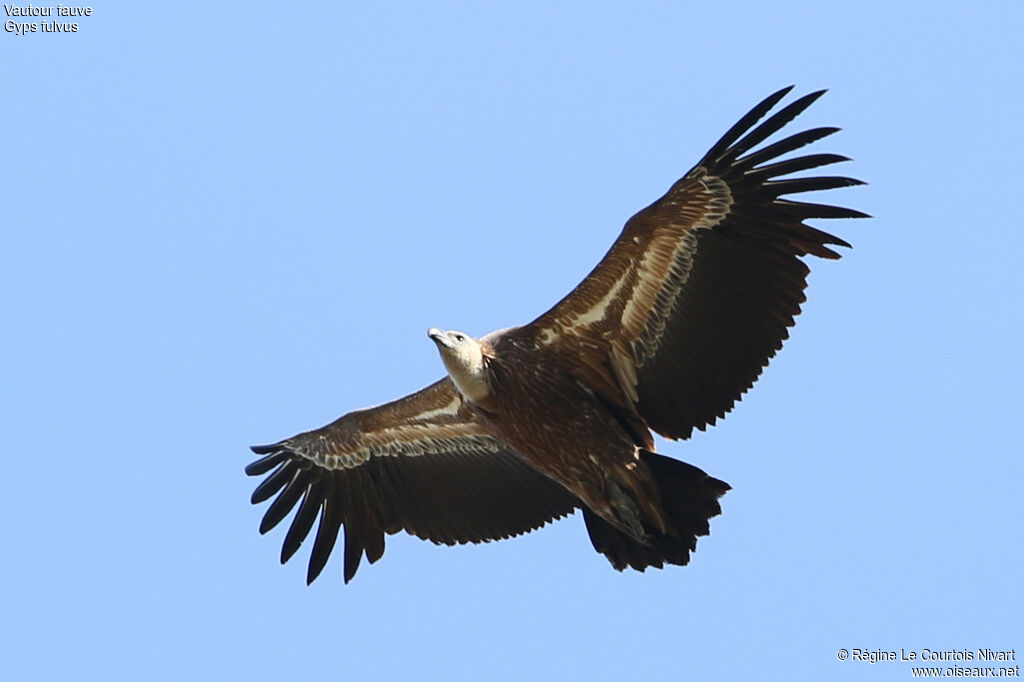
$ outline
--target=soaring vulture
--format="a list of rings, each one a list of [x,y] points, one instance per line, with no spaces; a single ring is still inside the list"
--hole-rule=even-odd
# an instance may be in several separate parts
[[[800,257],[839,258],[829,245],[849,246],[844,240],[805,224],[806,219],[866,217],[857,210],[780,198],[786,195],[862,184],[855,179],[833,176],[787,177],[791,174],[849,159],[823,152],[779,161],[782,156],[839,130],[831,127],[813,128],[754,149],[814,102],[824,91],[803,96],[754,127],[792,88],[786,88],[766,98],[728,130],[701,160],[662,197],[633,216],[601,262],[572,292],[533,322],[476,338],[457,331],[429,330],[448,376],[407,397],[376,407],[350,412],[327,426],[252,450],[261,457],[245,469],[250,476],[266,476],[251,496],[254,504],[274,498],[259,527],[264,534],[298,506],[282,546],[282,563],[292,557],[318,520],[306,581],[319,576],[344,525],[344,580],[352,579],[364,554],[371,564],[383,555],[386,535],[404,531],[439,544],[482,542],[517,536],[581,509],[592,544],[618,570],[686,564],[699,536],[709,534],[709,519],[721,512],[718,500],[731,486],[688,464],[655,453],[652,431],[672,439],[686,438],[721,419],[752,385],[786,338],[803,301],[808,269]]]

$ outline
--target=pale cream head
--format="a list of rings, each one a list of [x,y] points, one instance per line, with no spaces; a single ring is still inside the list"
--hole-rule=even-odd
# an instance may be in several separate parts
[[[483,351],[480,343],[468,334],[454,330],[444,331],[432,326],[426,333],[435,343],[450,377],[462,395],[471,401],[480,402],[487,398],[490,393],[490,387],[487,378]]]

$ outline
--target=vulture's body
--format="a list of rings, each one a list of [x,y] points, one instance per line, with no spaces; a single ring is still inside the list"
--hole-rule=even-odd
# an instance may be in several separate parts
[[[754,381],[785,339],[802,302],[807,270],[801,256],[839,257],[827,246],[847,243],[803,223],[808,218],[862,217],[856,210],[783,200],[780,195],[860,184],[845,177],[777,178],[846,159],[832,154],[817,154],[778,161],[777,157],[834,132],[835,128],[816,128],[751,151],[820,96],[818,92],[795,101],[754,129],[754,124],[788,92],[788,88],[767,98],[736,124],[665,196],[633,217],[604,259],[575,290],[534,322],[475,339],[461,332],[429,329],[449,376],[414,394],[378,407],[349,413],[332,424],[253,451],[264,456],[246,469],[252,475],[269,474],[252,495],[255,503],[278,495],[264,516],[261,532],[268,531],[299,505],[281,551],[284,562],[294,553],[320,517],[307,575],[310,582],[322,571],[341,527],[345,526],[344,576],[352,578],[364,553],[372,564],[384,553],[384,535],[404,530],[437,543],[480,542],[524,533],[581,508],[593,545],[619,569],[687,563],[698,536],[709,533],[708,519],[720,513],[718,499],[730,486],[695,467],[654,453],[652,430],[668,438],[684,438],[722,418]]]

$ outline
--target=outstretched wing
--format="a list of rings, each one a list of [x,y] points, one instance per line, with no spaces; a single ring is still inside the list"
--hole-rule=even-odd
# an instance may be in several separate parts
[[[783,195],[863,184],[849,177],[781,177],[849,159],[833,154],[814,154],[778,161],[778,157],[835,132],[838,128],[814,128],[751,151],[814,102],[824,91],[809,94],[778,111],[758,127],[752,127],[790,91],[788,87],[766,98],[730,129],[692,170],[672,186],[666,195],[631,218],[607,255],[579,286],[553,308],[524,329],[538,344],[563,346],[599,388],[604,375],[619,393],[612,398],[635,409],[655,431],[669,438],[686,437],[723,417],[751,386],[785,340],[803,301],[808,268],[799,258],[810,254],[828,259],[840,256],[826,245],[850,246],[844,240],[804,224],[806,219],[867,217],[862,213],[846,208],[781,199]]]
[[[311,583],[322,570],[334,546],[340,528],[344,526],[344,581],[352,579],[364,553],[371,564],[384,553],[384,535],[404,530],[423,539],[448,544],[494,540],[525,533],[572,512],[578,503],[574,496],[536,470],[485,432],[447,377],[421,391],[383,406],[352,412],[326,426],[271,445],[251,448],[263,457],[245,468],[250,476],[269,474],[252,493],[254,505],[277,495],[263,517],[259,532],[266,533],[299,505],[282,547],[282,564],[296,552],[320,516],[306,579]]]

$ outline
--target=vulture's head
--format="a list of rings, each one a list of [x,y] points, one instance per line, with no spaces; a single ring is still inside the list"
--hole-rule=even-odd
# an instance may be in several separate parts
[[[486,375],[483,348],[478,341],[466,333],[454,330],[444,331],[432,326],[426,334],[436,345],[449,375],[461,393],[470,400],[480,401],[487,397],[490,390]]]

